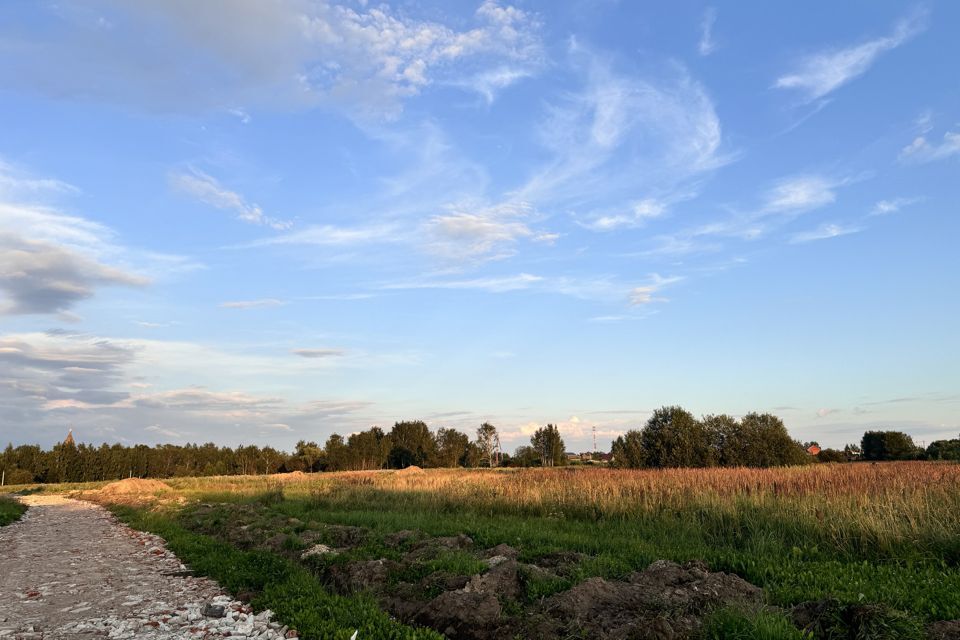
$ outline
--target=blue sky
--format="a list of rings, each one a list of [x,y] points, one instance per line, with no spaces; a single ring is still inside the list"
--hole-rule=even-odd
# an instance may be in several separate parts
[[[698,414],[770,411],[782,416],[794,437],[840,446],[873,427],[902,427],[921,441],[957,436],[960,399],[958,312],[960,162],[959,6],[951,2],[813,3],[452,2],[336,3],[319,0],[14,1],[0,4],[0,441],[53,443],[71,426],[86,441],[268,443],[279,446],[414,418],[470,431],[485,419],[499,426],[507,449],[524,443],[537,425],[556,422],[572,450],[588,450],[594,426],[601,447],[663,404],[679,404]]]

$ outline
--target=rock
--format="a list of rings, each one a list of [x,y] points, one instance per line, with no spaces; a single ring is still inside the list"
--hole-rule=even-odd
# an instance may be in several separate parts
[[[200,614],[205,617],[216,618],[222,618],[226,616],[224,605],[212,604],[206,604]]]
[[[316,556],[329,555],[335,555],[339,552],[326,545],[322,544],[317,544],[303,552],[300,556],[301,560]]]

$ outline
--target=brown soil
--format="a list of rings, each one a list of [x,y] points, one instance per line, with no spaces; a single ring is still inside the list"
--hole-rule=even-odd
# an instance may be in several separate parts
[[[150,479],[130,478],[115,482],[106,485],[99,490],[100,495],[104,497],[135,495],[139,496],[152,495],[162,492],[172,491],[171,487],[162,481]]]
[[[402,469],[396,471],[396,474],[401,475],[417,475],[426,473],[422,468],[416,465],[412,465]]]

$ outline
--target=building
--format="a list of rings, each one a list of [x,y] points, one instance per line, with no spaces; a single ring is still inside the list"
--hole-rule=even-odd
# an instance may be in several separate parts
[[[812,444],[805,449],[810,455],[815,456],[819,454],[822,448],[816,444]]]
[[[63,443],[65,445],[74,445],[75,443],[72,433],[72,429],[73,428],[69,429],[68,434],[64,440]]]

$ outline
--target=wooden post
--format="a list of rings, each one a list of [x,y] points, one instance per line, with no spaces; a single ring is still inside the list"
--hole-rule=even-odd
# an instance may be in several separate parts
[[[0,486],[4,486],[5,484],[5,468],[0,474]]]

